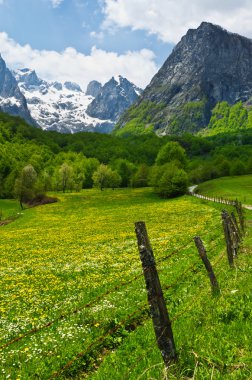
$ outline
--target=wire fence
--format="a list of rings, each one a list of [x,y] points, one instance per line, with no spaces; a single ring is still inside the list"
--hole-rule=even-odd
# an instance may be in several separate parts
[[[201,194],[193,192],[189,192],[188,194],[197,198],[202,199],[207,201],[211,201],[217,203],[225,204],[226,205],[235,206],[237,201],[235,200],[231,200],[220,197],[214,196],[213,197],[205,196]]]
[[[37,333],[45,329],[49,328],[53,325],[85,309],[90,308],[96,305],[100,301],[114,292],[119,291],[128,286],[132,284],[143,277],[143,272],[141,271],[131,279],[123,282],[104,292],[96,297],[92,300],[79,306],[76,308],[66,313],[61,314],[54,319],[40,326],[35,327],[3,344],[0,347],[1,350],[11,345],[20,341],[29,336]],[[185,246],[181,246],[176,249],[169,254],[157,260],[158,265],[159,264],[167,260],[173,256],[180,253],[182,249],[185,249],[192,245],[192,239],[188,240]],[[159,270],[162,271],[162,269]]]
[[[56,372],[54,372],[50,378],[56,378],[68,368],[72,366],[76,361],[84,356],[93,348],[99,343],[100,344],[105,341],[105,339],[113,334],[121,328],[125,328],[126,327],[126,323],[132,320],[132,317],[143,311],[147,309],[147,304],[144,304],[136,310],[130,314],[123,320],[107,331],[106,333],[99,337],[95,340],[84,350],[78,353],[74,358],[69,361],[61,368]]]
[[[52,373],[50,379],[57,378],[79,360],[85,357],[89,352],[98,347],[102,348],[102,345],[105,344],[107,338],[112,337],[118,330],[123,328],[126,329],[131,323],[134,318],[137,322],[145,320],[151,317],[151,315],[148,311],[149,309],[150,299],[140,306],[125,317],[113,327],[108,329],[107,331],[93,340],[85,349],[78,353],[71,359],[66,362],[62,367]],[[0,346],[0,349],[3,350],[16,343],[53,325],[72,316],[77,313],[94,306],[114,292],[117,292],[133,284],[140,279],[143,278],[143,274],[151,268],[143,268],[142,272],[137,274],[131,278],[107,290],[90,301],[79,306],[68,312],[61,314],[54,319],[40,326],[35,327],[24,333],[12,339]],[[181,283],[181,280],[186,280],[190,275],[192,271],[195,279],[195,275],[203,275],[202,267],[200,264],[199,259],[192,264],[186,267],[174,282],[163,286],[163,290],[174,289]],[[190,248],[192,248],[193,242],[193,237],[190,237],[181,245],[168,254],[157,259],[155,263],[159,265],[182,253],[180,251],[185,251]],[[201,302],[201,298],[197,294],[194,298],[190,299],[190,303],[182,310],[177,312],[171,319],[171,324],[192,310],[197,302]],[[224,239],[221,233],[220,226],[215,229],[211,230],[211,239],[214,243],[218,239]],[[220,256],[213,262],[213,267],[217,267],[225,255],[223,251]],[[216,198],[203,197],[197,194],[192,193],[191,195],[208,200],[212,200],[216,201]],[[137,365],[141,361],[140,357],[129,370],[129,374]],[[230,201],[225,203],[226,204],[235,206],[237,201]],[[216,253],[214,251],[215,247],[210,246],[208,252]],[[205,283],[203,282],[198,288],[205,288]],[[167,268],[159,268],[159,272],[163,272]],[[149,352],[155,348],[151,347],[147,352]],[[219,203],[223,203],[221,198],[219,198]],[[156,340],[157,344],[162,335]],[[125,379],[126,374],[121,380]]]
[[[111,329],[110,329],[104,334],[100,336],[95,340],[84,350],[77,354],[74,358],[69,361],[61,368],[50,376],[51,379],[59,377],[63,372],[69,368],[78,360],[82,358],[90,352],[94,348],[99,344],[100,345],[110,336],[111,336],[121,328],[126,328],[128,324],[132,321],[132,317],[137,315],[144,311],[147,313],[149,308],[149,302],[144,302],[138,309],[128,315],[121,321]],[[174,288],[179,284],[181,279],[184,278],[187,273],[194,270],[194,275],[197,271],[197,273],[202,275],[202,269],[199,267],[197,262],[196,262],[188,267],[177,277],[176,281],[166,286],[163,286],[163,289],[166,290]],[[194,308],[196,304],[203,300],[197,295],[190,300],[190,304],[185,308],[179,312],[171,319],[171,323],[173,323],[182,316],[189,312]],[[224,255],[223,252],[214,263],[214,267],[223,259]],[[205,289],[205,283],[202,283],[197,289]],[[146,314],[145,320],[151,318],[151,314]],[[155,344],[148,352],[156,349]],[[158,343],[158,340],[161,339],[161,335],[155,342]],[[142,360],[139,357],[138,364]],[[134,364],[134,368],[135,367],[137,363]],[[197,270],[195,273],[195,268]]]

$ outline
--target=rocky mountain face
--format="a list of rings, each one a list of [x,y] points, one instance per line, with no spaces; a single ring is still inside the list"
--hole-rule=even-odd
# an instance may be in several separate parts
[[[64,133],[73,133],[83,131],[109,133],[114,127],[116,122],[121,114],[137,97],[141,90],[128,81],[124,78],[120,77],[119,83],[113,78],[103,86],[98,81],[93,81],[89,83],[86,93],[82,91],[81,87],[76,83],[68,81],[64,83],[54,82],[48,82],[39,78],[34,70],[26,68],[10,72],[0,54],[0,111],[8,113],[15,116],[19,116],[24,119],[30,124],[46,130],[55,130]]]
[[[37,122],[40,127],[45,130],[55,130],[64,133],[73,133],[81,131],[92,131],[96,130],[104,132],[109,131],[113,127],[109,120],[98,120],[94,118],[90,118],[85,111],[88,105],[94,99],[83,92],[78,84],[70,82],[61,83],[59,82],[49,82],[42,80],[36,75],[35,71],[25,68],[14,72],[17,81],[21,92],[22,92],[27,100],[27,104],[32,116]]]
[[[219,101],[227,101],[230,105],[240,101],[247,101],[252,95],[252,40],[246,38],[236,34],[230,33],[220,27],[204,21],[197,29],[190,29],[173,50],[169,57],[144,91],[136,106],[140,108],[144,101],[154,105],[160,105],[154,113],[152,108],[151,121],[158,134],[180,133],[184,131],[195,132],[208,124],[212,109]],[[126,114],[119,122],[119,127],[124,127]]]
[[[70,82],[61,83],[55,82],[50,83],[40,79],[33,70],[25,68],[14,72],[15,77],[21,91],[27,100],[27,104],[32,116],[37,122],[40,127],[46,130],[55,130],[64,133],[73,133],[83,131],[109,133],[113,128],[120,115],[128,106],[130,98],[133,101],[137,98],[136,87],[125,79],[121,77],[121,81],[126,84],[123,88],[119,87],[119,91],[114,91],[114,87],[118,86],[118,82],[111,86],[110,81],[114,82],[113,78],[103,86],[98,81],[93,81],[89,83],[86,94],[78,84]],[[100,94],[106,94],[106,100]],[[107,100],[108,105],[104,105]]]
[[[87,108],[87,114],[92,117],[100,118],[102,119],[106,117],[115,122],[119,119],[120,115],[133,103],[134,103],[143,90],[137,87],[126,79],[121,76],[117,76],[119,77],[114,77],[105,84],[100,90],[94,99]]]
[[[87,95],[89,95],[95,97],[100,93],[102,88],[102,84],[99,82],[95,80],[94,80],[90,82],[87,87],[86,94]]]
[[[32,118],[28,109],[26,100],[24,96],[21,92],[19,88],[18,84],[15,78],[11,72],[6,66],[5,62],[0,55],[0,111],[10,114],[14,116],[19,116],[27,121],[30,125],[36,125],[35,121]]]

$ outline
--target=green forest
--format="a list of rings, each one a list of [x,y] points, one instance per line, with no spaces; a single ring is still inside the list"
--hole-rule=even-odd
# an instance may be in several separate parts
[[[142,135],[137,128],[135,134],[130,126],[131,133],[121,134],[116,133],[109,135],[94,133],[61,134],[56,132],[48,132],[30,126],[21,119],[0,113],[0,198],[18,198],[22,203],[48,191],[79,191],[84,188],[98,187],[102,190],[107,187],[113,188],[120,187],[138,187],[153,186],[158,194],[164,197],[171,197],[184,193],[188,185],[224,176],[248,174],[252,174],[252,127],[252,115],[241,102],[231,106],[224,102],[215,106],[208,127],[195,135],[188,133],[159,137],[149,128],[149,119],[142,115],[138,115],[139,126],[148,125]]]

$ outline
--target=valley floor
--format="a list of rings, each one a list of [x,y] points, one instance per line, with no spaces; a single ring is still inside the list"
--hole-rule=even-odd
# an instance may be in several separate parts
[[[57,194],[58,203],[25,210],[22,216],[9,225],[0,227],[1,285],[0,310],[1,314],[0,337],[0,379],[14,379],[89,378],[94,380],[115,379],[160,379],[165,378],[161,355],[157,348],[148,309],[145,287],[134,231],[134,222],[141,220],[145,221],[158,266],[159,274],[172,322],[179,360],[169,371],[169,379],[248,379],[252,375],[250,352],[252,291],[251,276],[251,234],[247,236],[234,270],[228,268],[220,217],[221,205],[216,205],[187,196],[170,200],[163,200],[154,195],[151,189],[124,189],[112,191],[85,190],[80,193]],[[193,240],[194,235],[201,235],[215,269],[222,290],[219,298],[212,297],[207,275],[198,256]],[[14,204],[0,199],[0,209],[8,210]],[[248,232],[251,229],[251,212],[247,211]]]

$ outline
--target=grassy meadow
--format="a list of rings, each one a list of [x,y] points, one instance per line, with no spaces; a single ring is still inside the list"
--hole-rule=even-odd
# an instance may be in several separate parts
[[[252,175],[242,175],[244,176],[224,177],[202,183],[198,187],[199,192],[206,195],[213,196],[217,195],[224,198],[233,199],[238,199],[244,204],[248,204],[252,205]]]
[[[59,202],[25,210],[19,219],[0,228],[0,254],[1,258],[0,295],[0,379],[13,379],[17,380],[62,378],[104,380],[125,379],[166,379],[161,356],[156,346],[152,324],[149,315],[144,281],[134,231],[134,221],[145,220],[155,256],[160,277],[172,322],[179,361],[169,369],[169,379],[249,379],[252,375],[250,356],[251,318],[252,297],[251,292],[251,276],[252,260],[249,250],[244,249],[237,259],[235,271],[228,268],[220,217],[221,206],[187,196],[169,200],[161,200],[148,189],[127,189],[98,191],[93,189],[75,193],[57,194]],[[220,298],[212,297],[208,279],[192,240],[196,234],[202,237],[213,265],[222,290]],[[0,209],[6,210],[12,207],[10,201],[0,200]]]
[[[3,220],[18,216],[21,214],[20,206],[18,202],[15,200],[11,199],[9,200],[3,200],[5,201],[0,200],[0,221]]]

